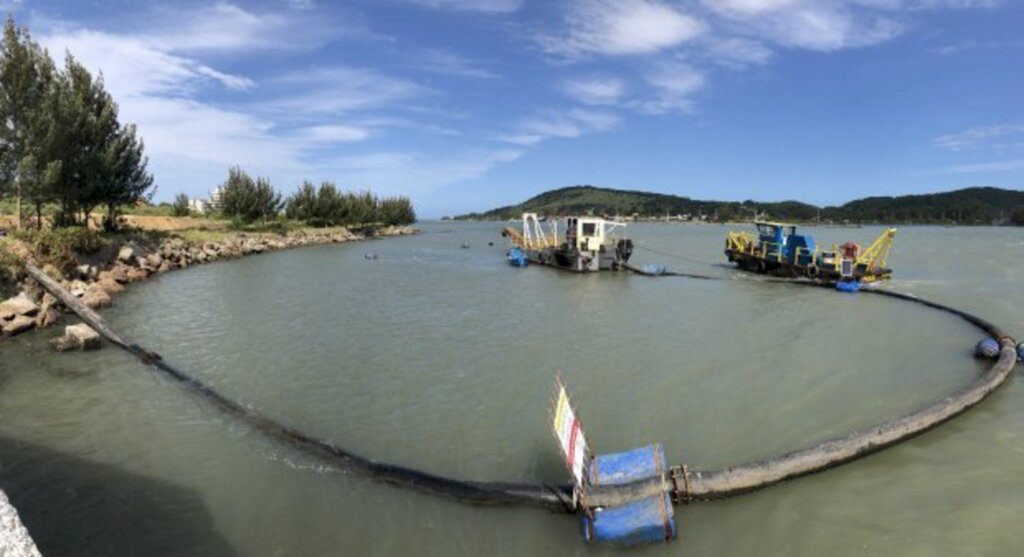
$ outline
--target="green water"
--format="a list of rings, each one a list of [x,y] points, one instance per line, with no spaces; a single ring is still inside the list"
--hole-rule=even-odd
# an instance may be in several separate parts
[[[725,227],[636,225],[627,230],[638,246],[633,261],[723,277],[718,282],[610,274],[578,276],[535,267],[510,268],[495,224],[425,223],[420,236],[286,251],[188,269],[130,287],[104,314],[114,325],[184,369],[269,416],[365,455],[459,478],[559,482],[567,479],[547,423],[547,398],[556,372],[567,378],[593,448],[608,453],[660,440],[670,460],[697,469],[719,468],[784,452],[906,413],[970,383],[985,368],[968,357],[980,333],[957,318],[900,301],[752,281],[721,265]],[[28,334],[0,344],[0,484],[19,509],[45,555],[614,555],[621,550],[583,545],[578,519],[530,509],[472,507],[373,482],[269,441],[111,346],[86,354],[53,354],[45,343],[57,330]],[[972,412],[912,441],[841,468],[739,498],[677,509],[680,541],[632,551],[638,555],[1018,555],[1024,514],[1024,391],[1016,378]],[[1024,337],[1024,229],[908,227],[900,231],[891,263],[898,272],[889,286],[974,312]],[[874,240],[881,229],[814,229],[819,242]]]

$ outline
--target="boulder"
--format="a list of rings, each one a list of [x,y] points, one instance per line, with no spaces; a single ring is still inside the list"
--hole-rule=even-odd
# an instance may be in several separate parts
[[[98,349],[101,345],[101,338],[100,334],[84,323],[68,326],[66,327],[64,336],[74,340],[76,346],[86,350]]]
[[[173,269],[171,262],[165,259],[160,265],[156,272],[163,273],[167,272]]]
[[[117,256],[118,261],[125,263],[130,263],[137,256],[138,246],[131,242],[121,247]]]
[[[96,309],[108,306],[111,304],[111,298],[102,288],[97,285],[94,285],[88,289],[82,298],[82,302],[88,307],[92,309]]]
[[[110,296],[121,292],[125,289],[121,284],[111,278],[107,277],[98,281],[95,286],[101,289]]]
[[[129,282],[128,273],[127,275],[128,268],[122,265],[117,265],[108,272],[110,278],[119,283],[122,284]]]
[[[50,343],[54,350],[58,352],[64,352],[76,349],[78,345],[76,340],[67,336],[60,336],[51,340]]]
[[[76,267],[76,273],[78,277],[83,280],[90,280],[94,279],[97,273],[97,270],[95,266],[84,264]]]
[[[26,315],[17,315],[11,320],[5,323],[2,328],[2,334],[9,336],[13,336],[29,330],[35,327],[35,319]]]
[[[26,295],[22,293],[17,296],[0,303],[0,320],[8,320],[20,316],[27,316],[34,315],[39,311],[39,306]]]
[[[146,260],[149,266],[153,269],[157,269],[163,262],[163,257],[158,253],[153,253],[146,257]]]
[[[145,279],[149,276],[149,272],[147,270],[139,268],[131,268],[126,272],[128,282],[137,282]]]
[[[85,295],[86,292],[89,287],[89,285],[84,282],[80,280],[72,280],[66,287],[70,294],[76,297],[80,298]]]
[[[35,326],[38,328],[45,328],[57,322],[60,318],[60,312],[55,307],[49,306],[41,310],[35,320]]]

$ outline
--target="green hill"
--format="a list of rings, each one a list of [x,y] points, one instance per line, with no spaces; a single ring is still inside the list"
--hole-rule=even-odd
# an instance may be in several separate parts
[[[994,188],[972,188],[933,194],[892,197],[871,197],[853,201],[837,207],[820,207],[796,201],[773,202],[696,200],[686,197],[658,193],[600,188],[588,185],[567,187],[542,193],[520,204],[497,208],[486,212],[463,215],[455,219],[504,220],[519,218],[523,212],[534,212],[545,216],[590,215],[637,217],[643,219],[663,218],[667,216],[714,221],[749,220],[755,216],[776,220],[803,222],[820,219],[827,222],[881,223],[908,223],[1006,224],[1024,214],[1024,192]]]

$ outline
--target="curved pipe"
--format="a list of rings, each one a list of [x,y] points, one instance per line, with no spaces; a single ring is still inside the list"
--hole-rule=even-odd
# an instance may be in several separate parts
[[[721,499],[765,488],[783,481],[829,469],[873,453],[920,434],[966,411],[983,400],[1007,380],[1016,365],[1015,341],[993,324],[961,310],[898,292],[870,289],[862,291],[917,303],[959,316],[999,341],[1001,349],[998,361],[972,384],[918,411],[873,427],[775,457],[721,470],[688,472],[682,482],[664,476],[628,485],[596,488],[588,492],[588,502],[594,506],[618,505],[649,494],[670,493],[681,501]],[[356,470],[380,481],[477,504],[509,505],[516,504],[537,506],[560,512],[575,513],[571,486],[458,480],[397,465],[374,461],[279,423],[222,395],[210,386],[164,362],[159,355],[147,351],[111,327],[96,313],[35,266],[28,264],[26,269],[40,284],[88,324],[108,339],[207,399],[222,411],[243,421],[265,434],[306,452]]]

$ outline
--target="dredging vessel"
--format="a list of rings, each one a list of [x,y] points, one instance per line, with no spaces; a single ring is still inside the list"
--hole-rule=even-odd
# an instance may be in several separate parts
[[[606,220],[598,217],[565,217],[564,238],[559,236],[558,220],[550,220],[546,231],[537,213],[523,213],[521,228],[505,227],[501,234],[510,240],[512,247],[508,254],[508,262],[515,266],[523,266],[529,263],[544,265],[574,272],[616,271],[624,269],[633,251],[632,239],[615,237],[613,230],[626,227],[625,223]]]
[[[729,261],[737,264],[740,269],[752,272],[790,278],[801,277],[829,282],[857,281],[870,282],[891,278],[892,270],[887,263],[897,229],[891,228],[884,231],[871,245],[864,249],[852,242],[832,246],[828,251],[817,246],[812,236],[797,233],[795,225],[770,222],[754,222],[758,232],[756,236],[746,231],[731,231],[727,234],[724,252]]]

